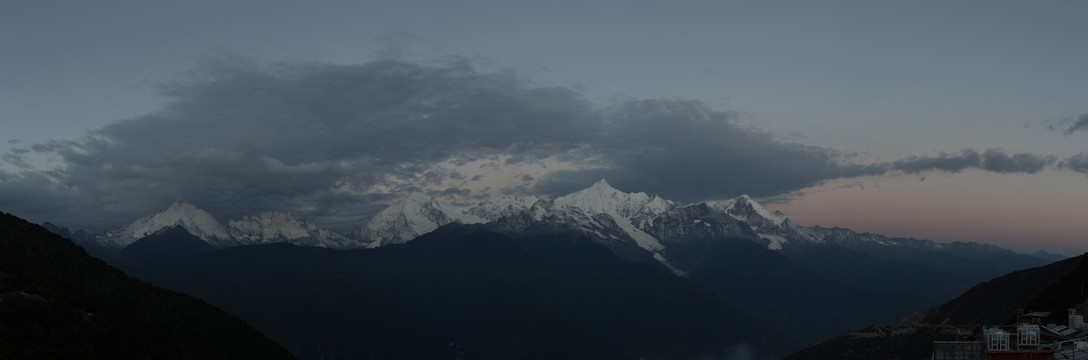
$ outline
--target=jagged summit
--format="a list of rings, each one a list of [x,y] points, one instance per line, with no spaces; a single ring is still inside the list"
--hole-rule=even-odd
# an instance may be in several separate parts
[[[642,192],[627,193],[615,188],[604,178],[584,189],[550,200],[508,198],[492,199],[467,207],[450,205],[419,192],[412,193],[395,202],[375,216],[355,234],[371,247],[405,242],[448,223],[501,223],[500,227],[512,231],[519,231],[535,223],[546,228],[565,228],[610,241],[628,241],[658,257],[664,258],[665,245],[661,242],[689,232],[663,228],[654,223],[671,211],[696,205],[679,203]],[[723,216],[744,221],[749,217],[764,228],[764,233],[772,230],[770,225],[776,226],[785,222],[786,216],[767,211],[748,196],[727,200],[728,204],[709,207]],[[692,221],[700,227],[697,232],[708,231],[761,241],[756,233],[738,228],[734,223]],[[776,239],[769,247],[776,248],[785,241]],[[668,219],[687,216],[674,214]],[[714,225],[722,228],[711,229]]]
[[[212,215],[181,197],[177,198],[168,208],[136,220],[126,227],[117,227],[88,241],[102,247],[120,249],[158,231],[177,226],[217,248],[244,245],[286,242],[298,245],[337,248],[375,247],[406,242],[449,223],[486,224],[509,234],[517,234],[523,231],[573,231],[595,239],[618,251],[630,254],[643,252],[678,272],[669,262],[669,246],[692,239],[747,238],[776,250],[796,237],[819,242],[819,238],[780,214],[767,211],[749,197],[744,196],[713,206],[679,203],[642,192],[624,193],[603,179],[582,190],[551,200],[546,199],[507,197],[487,200],[474,205],[449,204],[421,192],[413,192],[394,202],[350,235],[324,229],[282,211],[269,211],[220,224]]]
[[[442,225],[454,222],[469,224],[480,223],[484,222],[483,218],[469,213],[467,207],[456,206],[443,203],[432,197],[420,192],[414,192],[395,202],[372,218],[356,235],[366,241],[369,247],[375,247],[383,245],[404,242],[431,231]]]
[[[602,179],[585,189],[560,197],[555,200],[556,205],[564,205],[578,208],[595,213],[604,213],[618,215],[622,217],[631,217],[639,214],[654,215],[662,213],[673,206],[672,202],[661,198],[656,195],[650,196],[643,192],[631,193],[626,193],[612,187],[606,180]]]
[[[226,247],[240,245],[280,242],[289,242],[299,245],[334,247],[361,247],[343,235],[329,230],[322,229],[315,225],[295,218],[290,213],[279,211],[271,211],[230,221],[226,226],[217,221],[213,215],[179,196],[169,207],[152,214],[137,219],[127,226],[114,228],[88,241],[110,248],[123,248],[141,239],[166,229],[181,227],[187,232],[216,247]]]
[[[190,204],[189,202],[184,199],[184,197],[179,195],[171,205],[170,207],[172,207],[186,204]]]
[[[602,178],[590,186],[590,188],[608,189],[615,190],[615,188],[610,185],[607,181],[606,179]]]
[[[290,240],[312,236],[306,229],[305,224],[286,212],[278,211],[269,211],[253,216],[246,216],[239,220],[233,220],[227,223],[237,238],[245,238],[255,243],[268,242],[267,240]]]
[[[789,218],[785,215],[778,211],[772,212],[763,207],[746,194],[743,194],[732,200],[726,208],[727,212],[741,220],[752,220],[761,221],[756,219],[752,219],[753,216],[757,216],[778,226],[782,225]]]
[[[571,231],[593,238],[617,251],[629,254],[644,253],[669,266],[670,249],[692,241],[714,241],[718,239],[747,239],[773,250],[809,243],[906,245],[924,247],[940,247],[934,242],[909,239],[898,239],[869,234],[858,234],[850,230],[802,226],[781,212],[769,211],[747,194],[721,201],[692,204],[676,202],[642,192],[627,193],[615,188],[604,178],[584,189],[553,199],[506,197],[487,200],[473,205],[450,204],[421,192],[412,192],[391,204],[350,235],[344,235],[295,218],[288,212],[273,211],[247,216],[221,225],[212,215],[180,197],[166,209],[136,220],[126,227],[118,227],[89,240],[107,248],[121,248],[157,231],[178,226],[216,247],[283,242],[299,245],[338,248],[375,247],[406,242],[449,223],[486,224],[492,229],[514,235],[524,232]]]
[[[475,205],[469,207],[466,211],[467,214],[476,216],[487,222],[492,222],[504,217],[509,216],[528,211],[541,200],[534,198],[529,198],[509,197],[489,199]]]
[[[228,223],[230,234],[235,242],[241,244],[256,244],[286,242],[298,245],[341,248],[342,247],[352,247],[352,241],[342,234],[321,228],[314,224],[296,218],[288,212],[278,211],[269,211],[254,215],[246,216],[239,220],[233,220]]]
[[[161,230],[177,226],[181,226],[194,235],[214,245],[231,238],[224,227],[209,213],[178,197],[168,208],[136,220],[126,227],[109,231],[100,239],[100,243],[125,246]]]
[[[424,192],[415,191],[408,194],[405,199],[405,202],[409,202],[424,203],[434,200],[434,197],[426,195]]]
[[[560,197],[588,196],[591,194],[604,197],[621,195],[626,193],[616,189],[608,183],[605,179],[601,179],[590,186],[586,188]]]
[[[746,238],[773,250],[780,250],[797,242],[822,242],[826,235],[822,230],[802,226],[780,212],[767,210],[748,195],[722,201],[693,204],[680,203],[642,192],[627,193],[615,188],[604,178],[584,189],[550,200],[509,198],[491,199],[469,207],[450,205],[421,193],[413,193],[393,203],[355,233],[369,247],[406,242],[448,223],[486,223],[511,234],[530,229],[562,229],[579,232],[614,247],[630,246],[644,250],[669,267],[669,244],[677,244],[691,239]]]

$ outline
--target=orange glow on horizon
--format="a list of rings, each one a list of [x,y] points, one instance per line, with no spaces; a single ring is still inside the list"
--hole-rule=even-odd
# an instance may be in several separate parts
[[[923,238],[942,242],[959,241],[973,241],[993,244],[1022,252],[1034,252],[1041,249],[1073,256],[1088,250],[1088,178],[1066,171],[1049,171],[1038,174],[997,174],[978,171],[967,171],[959,174],[930,173],[919,176],[876,177],[834,181],[806,190],[804,195],[787,204],[768,204],[768,208],[782,211],[804,225],[836,226],[891,236]]]

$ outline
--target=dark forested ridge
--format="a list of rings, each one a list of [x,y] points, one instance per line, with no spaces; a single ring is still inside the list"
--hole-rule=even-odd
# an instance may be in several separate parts
[[[166,287],[190,293],[239,315],[299,356],[308,359],[393,358],[538,359],[566,358],[604,359],[721,357],[732,353],[755,354],[760,358],[777,358],[794,345],[789,339],[768,330],[745,313],[704,289],[653,264],[623,261],[608,249],[584,237],[565,234],[515,238],[487,231],[479,226],[447,226],[405,244],[366,250],[332,250],[280,244],[235,247],[198,255],[124,258],[117,265],[131,274]]]
[[[93,258],[73,243],[41,227],[5,213],[0,213],[0,359],[291,359],[291,354],[240,320],[198,299],[155,287],[129,277],[98,259]]]

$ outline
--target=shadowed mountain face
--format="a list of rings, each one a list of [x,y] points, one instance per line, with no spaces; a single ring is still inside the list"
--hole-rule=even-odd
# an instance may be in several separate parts
[[[119,257],[126,257],[148,255],[181,255],[196,254],[211,251],[215,249],[212,245],[191,234],[180,225],[174,227],[159,231],[141,239],[123,248]]]
[[[808,247],[799,251],[793,251],[786,254],[790,259],[820,275],[846,286],[880,292],[900,294],[921,301],[926,304],[936,304],[958,296],[973,284],[969,279],[955,272],[946,271],[914,262],[892,259],[879,259],[856,250],[828,245]],[[911,310],[916,312],[922,306]]]
[[[1082,284],[1088,281],[1088,265],[1083,255],[1043,266],[1014,272],[974,286],[964,294],[944,304],[906,318],[897,323],[869,327],[840,336],[790,355],[787,359],[795,360],[836,358],[845,359],[928,359],[931,354],[933,341],[974,339],[985,325],[998,325],[1010,323],[1015,320],[1017,308],[1029,311],[1050,311],[1056,322],[1065,323],[1066,308],[1079,308],[1084,303]]]
[[[135,276],[166,287],[193,294],[242,317],[302,358],[574,358],[689,358],[753,352],[764,358],[778,358],[795,343],[770,331],[712,293],[653,264],[622,261],[607,248],[581,236],[559,235],[513,238],[483,230],[480,226],[447,226],[408,243],[367,250],[340,251],[282,245],[236,247],[193,256],[127,258],[118,265]]]
[[[767,249],[743,238],[730,241],[718,241],[687,244],[685,253],[674,253],[674,259],[682,259],[681,263],[691,269],[690,279],[740,307],[747,313],[755,315],[766,325],[806,344],[811,344],[826,338],[827,334],[841,333],[879,321],[892,321],[926,305],[928,301],[920,296],[895,291],[893,287],[885,291],[854,285],[849,285],[796,262],[781,253]]]
[[[154,287],[134,279],[88,255],[76,245],[43,228],[0,212],[0,359],[140,359],[250,358],[273,359],[292,359],[289,353],[239,320],[197,299]]]

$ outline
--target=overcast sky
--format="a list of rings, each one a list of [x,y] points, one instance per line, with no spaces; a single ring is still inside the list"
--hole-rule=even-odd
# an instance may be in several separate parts
[[[502,195],[551,196],[582,188],[603,177],[624,191],[644,191],[683,201],[716,200],[749,193],[807,225],[839,226],[896,236],[988,242],[1022,251],[1048,250],[1075,255],[1088,250],[1088,63],[1086,4],[1078,1],[1032,2],[957,1],[857,2],[480,2],[400,1],[393,2],[195,1],[161,4],[143,1],[15,2],[0,4],[0,210],[31,219],[98,231],[165,207],[180,195],[224,220],[266,210],[284,210],[340,230],[355,228],[390,201],[410,191],[423,191],[462,203]]]

